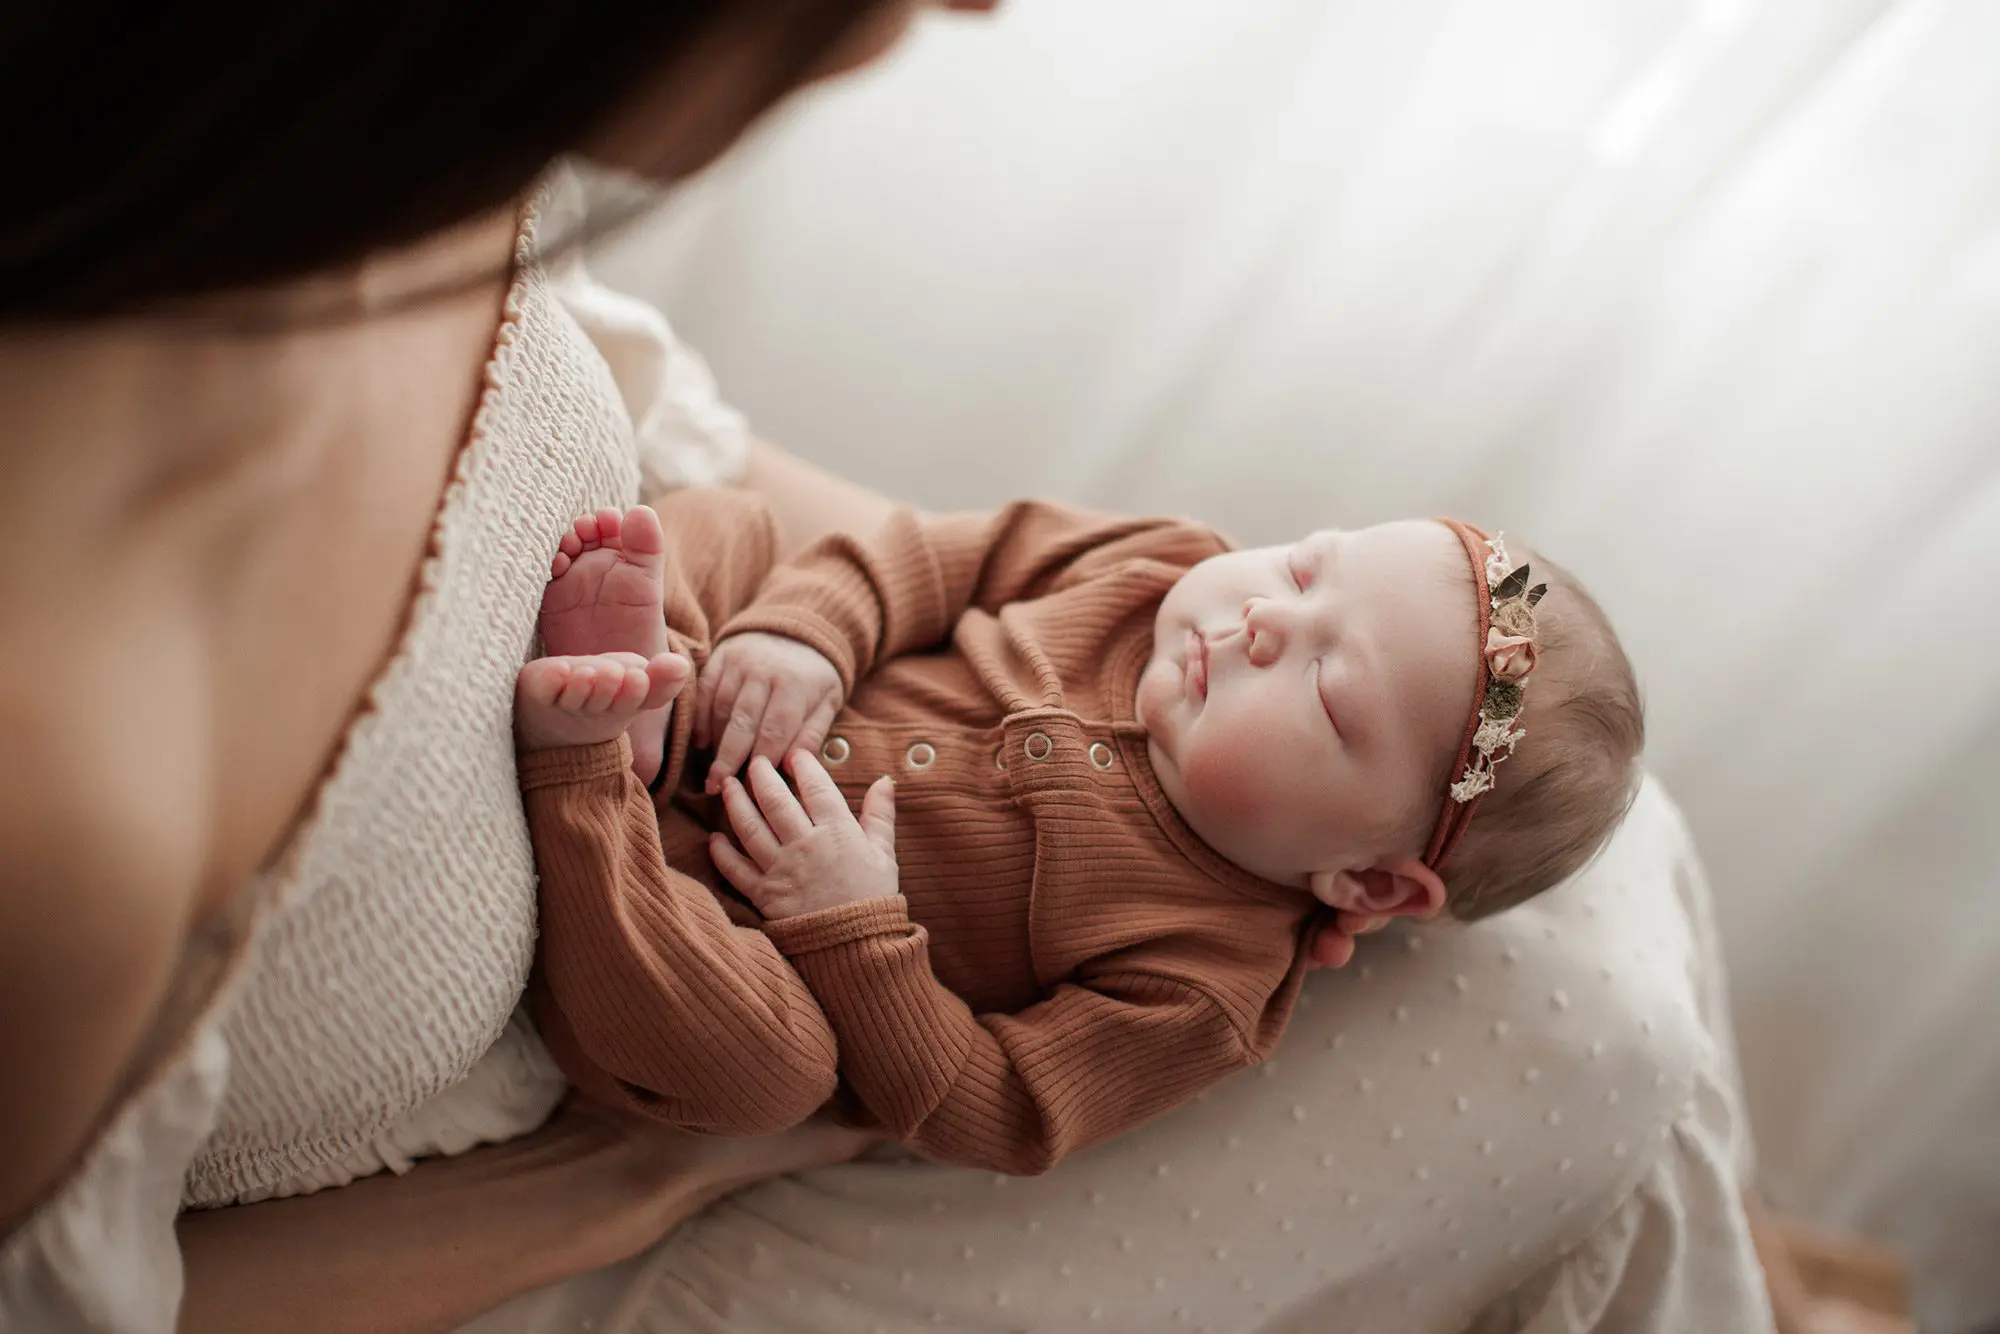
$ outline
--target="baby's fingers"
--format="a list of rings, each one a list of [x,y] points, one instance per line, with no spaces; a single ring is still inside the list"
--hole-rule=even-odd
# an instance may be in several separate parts
[[[722,796],[725,809],[738,840],[760,868],[768,870],[782,850],[779,840],[767,823],[752,796],[740,781],[730,778],[722,780]]]
[[[838,714],[841,702],[838,695],[830,693],[822,698],[809,714],[799,730],[795,743],[796,747],[816,755],[822,751],[832,725]]]
[[[1309,929],[1312,933],[1308,945],[1308,962],[1311,969],[1345,967],[1351,960],[1355,951],[1355,938],[1339,930],[1332,922],[1319,922]]]
[[[751,759],[763,758],[774,765],[781,763],[800,732],[806,713],[798,688],[790,682],[779,680],[757,728]]]
[[[717,869],[734,887],[752,900],[753,904],[762,910],[760,898],[764,885],[764,873],[752,860],[737,849],[724,834],[716,833],[711,835],[709,845],[712,860]]]
[[[847,821],[853,818],[839,789],[818,759],[808,751],[799,748],[789,756],[790,769],[806,813],[815,826]]]
[[[885,774],[874,782],[864,796],[860,819],[863,831],[881,850],[893,856],[895,852],[895,831],[896,823],[894,782]]]
[[[740,656],[726,642],[712,652],[697,681],[693,745],[706,750],[714,744],[741,688],[745,675]]]
[[[1355,936],[1377,933],[1387,928],[1394,921],[1394,917],[1367,915],[1341,909],[1335,916],[1340,929],[1350,935]]]
[[[695,748],[706,749],[711,743],[711,718],[716,707],[719,688],[726,668],[726,661],[719,651],[712,654],[697,678],[693,706],[695,710],[691,740]]]
[[[748,782],[762,817],[781,842],[789,843],[805,837],[812,832],[813,822],[773,765],[761,758],[752,761],[748,770]]]
[[[716,754],[707,785],[710,791],[716,791],[722,778],[736,774],[751,754],[760,724],[769,703],[770,684],[762,678],[753,678],[743,685],[728,710],[728,721],[716,743]]]

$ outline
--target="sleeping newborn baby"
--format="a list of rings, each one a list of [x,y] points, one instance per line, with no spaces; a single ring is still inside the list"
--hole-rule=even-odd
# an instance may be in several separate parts
[[[1562,571],[1456,521],[1407,521],[1243,551],[1189,521],[1103,517],[1030,501],[991,513],[932,517],[901,511],[874,536],[838,535],[780,563],[772,517],[747,493],[704,490],[579,520],[556,556],[541,623],[547,655],[523,667],[516,696],[522,784],[542,884],[535,1013],[557,1062],[584,1091],[697,1131],[757,1134],[792,1124],[827,1103],[940,1161],[1027,1174],[1157,1115],[1271,1053],[1297,1001],[1313,926],[1328,913],[1475,920],[1524,901],[1580,869],[1609,838],[1636,791],[1643,724],[1631,667],[1597,605]]]

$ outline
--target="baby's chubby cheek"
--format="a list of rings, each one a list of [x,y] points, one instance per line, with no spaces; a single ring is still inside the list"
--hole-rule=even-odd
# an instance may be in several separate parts
[[[1177,756],[1183,790],[1210,823],[1222,822],[1244,833],[1257,832],[1284,808],[1283,793],[1288,784],[1281,757],[1272,755],[1265,747],[1231,741],[1218,743],[1214,737],[1198,737]]]

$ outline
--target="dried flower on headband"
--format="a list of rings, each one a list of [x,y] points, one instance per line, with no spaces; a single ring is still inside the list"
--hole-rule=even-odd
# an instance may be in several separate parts
[[[1494,768],[1510,756],[1527,732],[1517,724],[1524,705],[1526,686],[1539,658],[1534,609],[1549,590],[1546,582],[1530,586],[1531,572],[1527,563],[1511,568],[1502,533],[1484,541],[1488,553],[1484,570],[1489,589],[1489,625],[1483,650],[1487,681],[1465,770],[1449,789],[1452,800],[1463,805],[1495,787]]]

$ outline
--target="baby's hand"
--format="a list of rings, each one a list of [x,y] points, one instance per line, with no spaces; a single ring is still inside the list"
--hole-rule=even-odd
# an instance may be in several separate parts
[[[838,670],[819,652],[796,640],[761,632],[749,632],[729,637],[715,648],[700,676],[695,706],[694,744],[716,749],[704,788],[711,795],[750,758],[761,757],[774,765],[795,748],[817,752],[845,700]]]
[[[858,821],[828,773],[810,753],[794,751],[790,762],[800,795],[795,797],[775,768],[761,757],[750,762],[748,788],[732,777],[723,782],[724,804],[743,852],[720,833],[711,836],[711,853],[717,869],[769,919],[783,918],[899,893],[899,878],[896,857],[893,783],[885,776],[868,789]]]
[[[1390,917],[1365,916],[1343,910],[1333,914],[1331,920],[1320,921],[1312,928],[1313,934],[1308,944],[1308,966],[1313,969],[1345,967],[1355,953],[1357,937],[1385,929],[1394,919]]]

